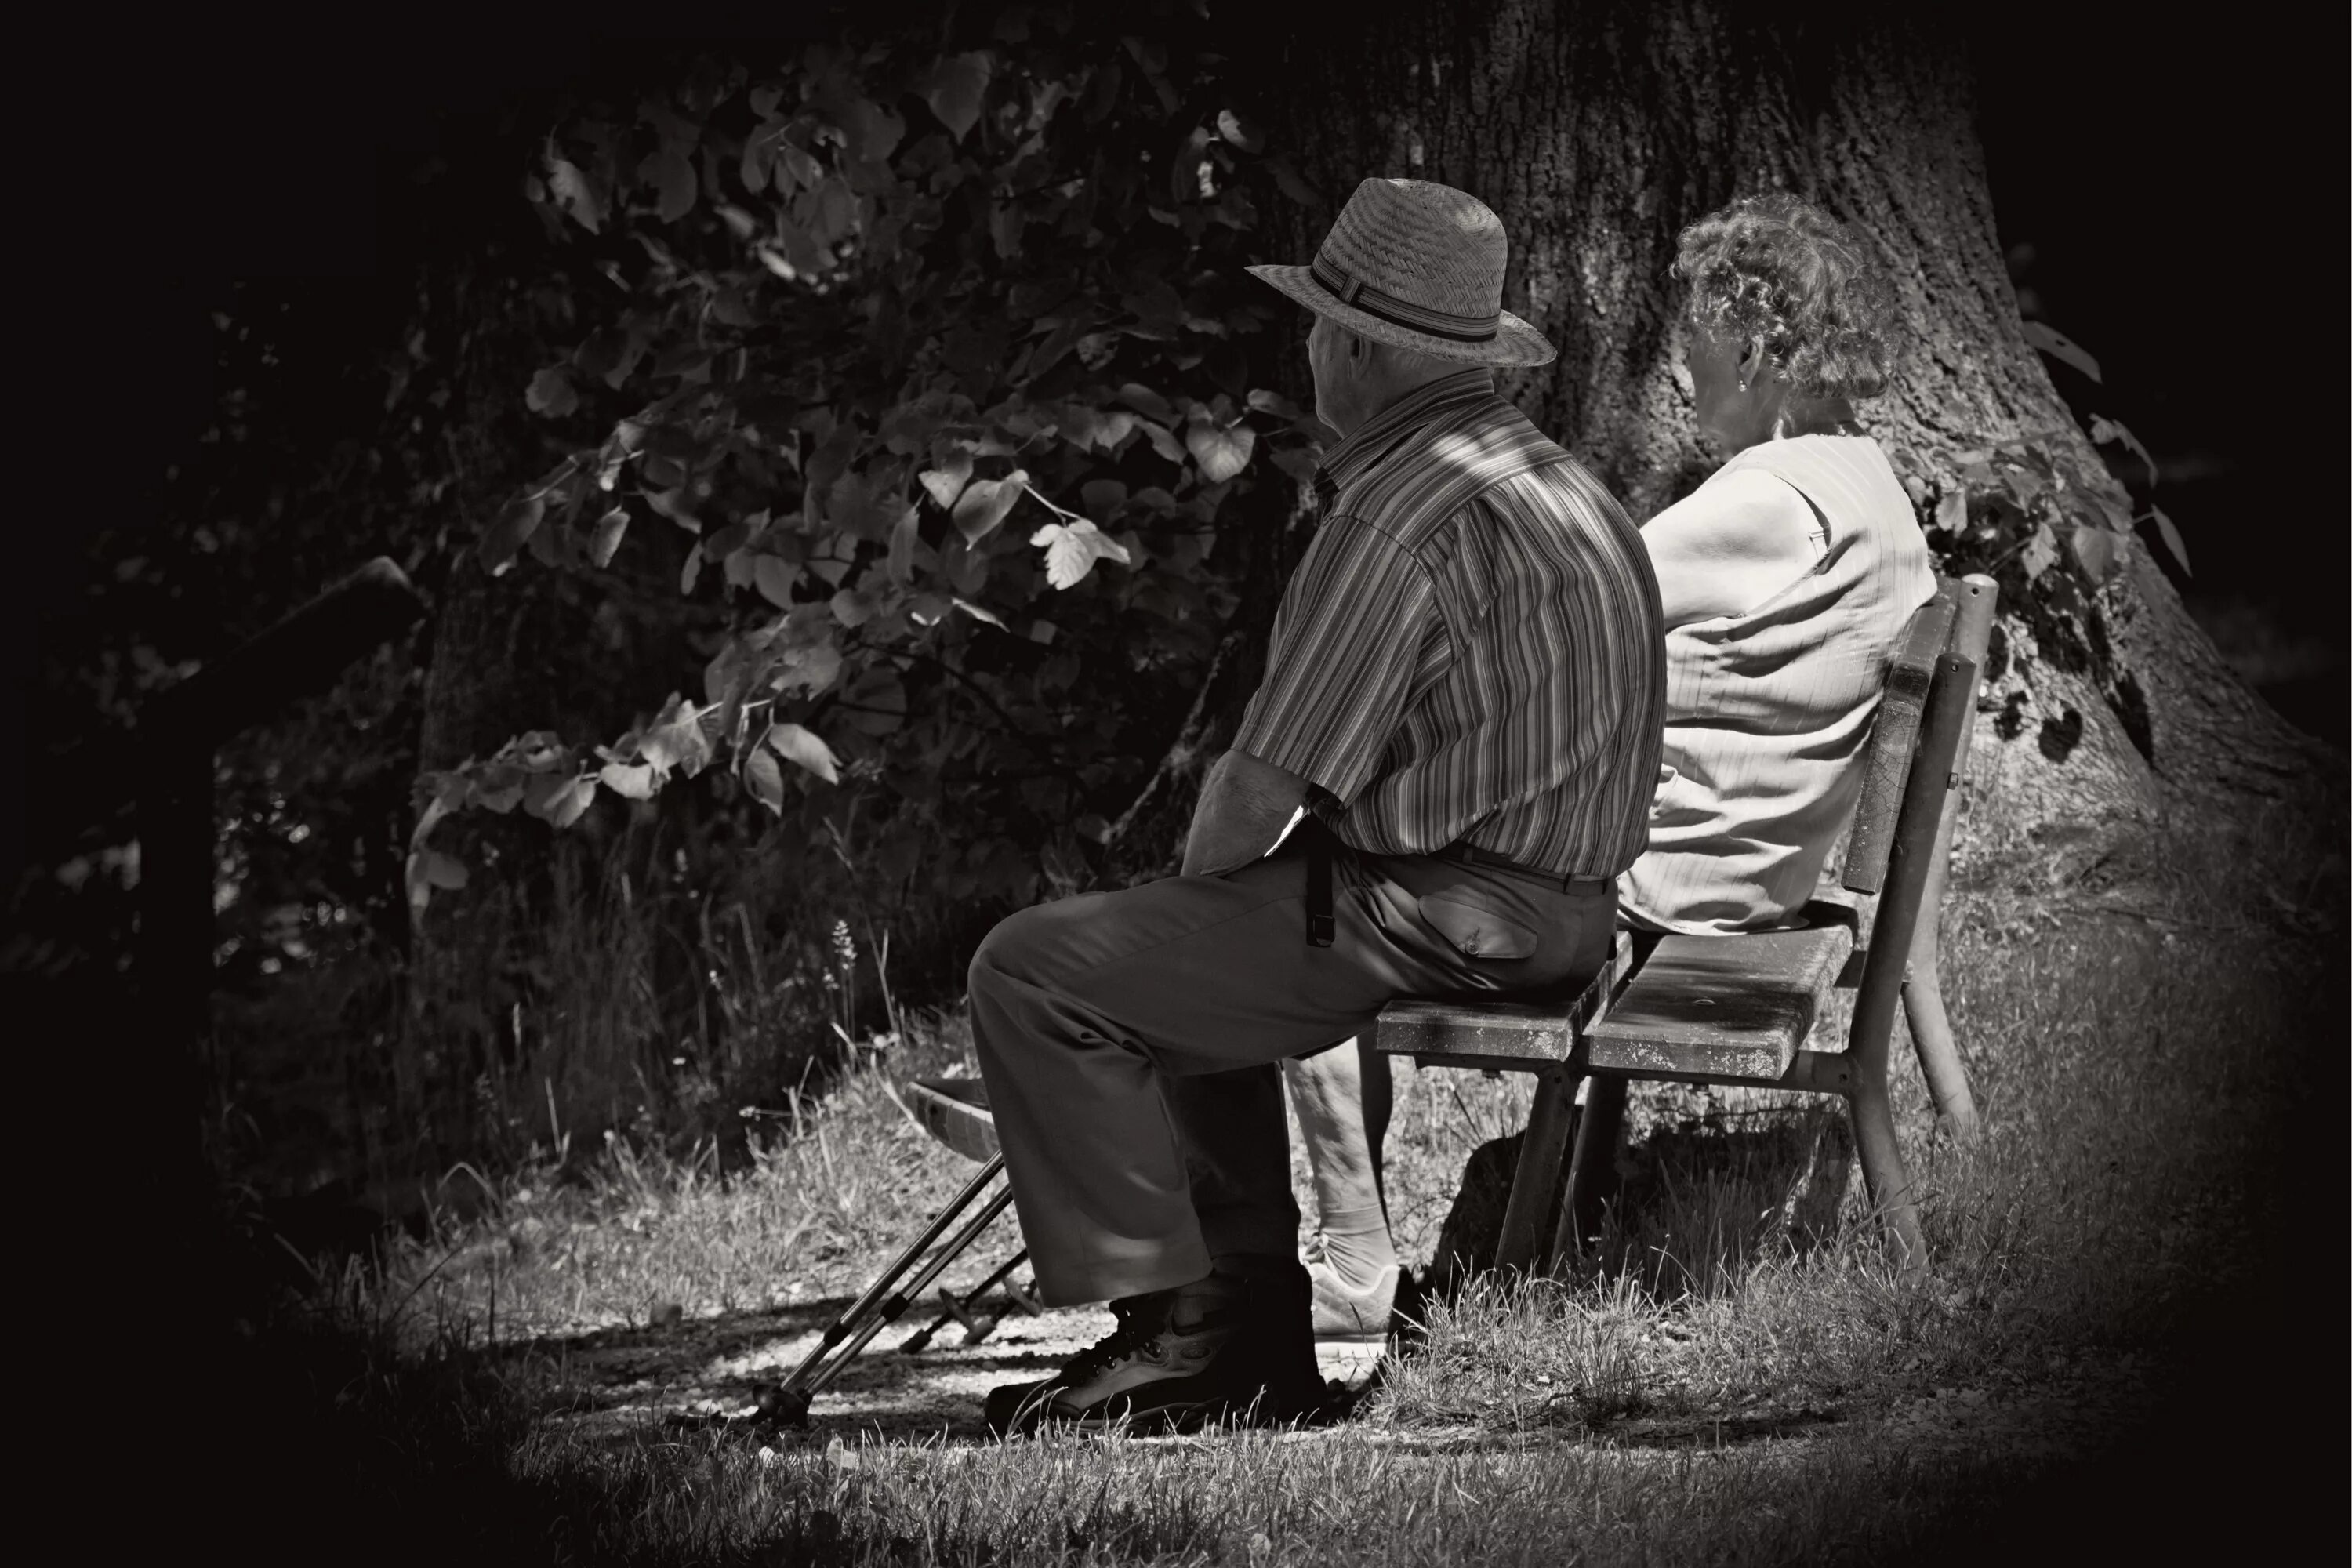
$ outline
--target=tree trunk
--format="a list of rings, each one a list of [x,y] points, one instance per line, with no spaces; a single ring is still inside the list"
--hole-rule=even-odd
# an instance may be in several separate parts
[[[1602,478],[1639,521],[1691,490],[1714,466],[1699,445],[1674,342],[1682,288],[1667,275],[1680,228],[1741,194],[1784,187],[1822,204],[1874,244],[1894,283],[1910,342],[1886,396],[1863,405],[1864,421],[1889,449],[1906,449],[1932,484],[1957,472],[1953,454],[2036,430],[2119,502],[2125,500],[2063,404],[2023,332],[1995,229],[1964,41],[1954,27],[1897,9],[1760,8],[1712,0],[1553,5],[1549,0],[1475,0],[1462,5],[1386,11],[1381,26],[1295,37],[1272,52],[1263,98],[1274,139],[1323,198],[1271,211],[1269,248],[1303,261],[1360,178],[1381,174],[1435,180],[1474,192],[1503,216],[1514,246],[1505,304],[1542,329],[1561,350],[1554,364],[1505,375],[1501,389]],[[2000,570],[2003,612],[1972,750],[1969,859],[1978,872],[2078,876],[2138,841],[2173,802],[2209,820],[2247,820],[2250,799],[2307,805],[2308,779],[2341,765],[2276,718],[2221,659],[2143,548],[2130,549],[2123,570],[2095,589],[2065,560],[2031,584],[2014,560]]]

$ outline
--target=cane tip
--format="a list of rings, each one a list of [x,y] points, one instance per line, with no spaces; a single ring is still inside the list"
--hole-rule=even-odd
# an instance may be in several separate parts
[[[805,1428],[809,1424],[811,1396],[802,1389],[779,1385],[765,1385],[756,1389],[755,1419],[778,1425]]]

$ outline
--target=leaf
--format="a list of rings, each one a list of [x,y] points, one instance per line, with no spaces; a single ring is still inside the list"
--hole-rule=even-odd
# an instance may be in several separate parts
[[[1276,467],[1300,486],[1311,489],[1319,468],[1313,453],[1297,447],[1286,447],[1276,451],[1270,459]]]
[[[783,782],[780,765],[772,755],[765,750],[752,750],[744,762],[743,777],[750,793],[773,814],[781,815],[783,803]]]
[[[892,527],[886,557],[886,570],[893,582],[907,584],[912,576],[915,552],[919,541],[917,511],[909,506],[903,510]]]
[[[609,565],[624,536],[629,519],[625,508],[614,506],[599,520],[593,531],[589,556],[599,569]]]
[[[780,755],[832,784],[839,782],[837,759],[821,738],[796,723],[781,723],[772,727],[767,734],[767,744]]]
[[[954,607],[962,611],[976,619],[1001,629],[1007,629],[1003,621],[995,614],[966,598],[959,596],[952,601]]]
[[[835,110],[845,135],[845,151],[852,162],[865,163],[887,160],[904,138],[906,123],[899,115],[861,95],[837,105]]]
[[[709,762],[712,749],[699,724],[698,712],[692,704],[680,696],[674,696],[663,717],[639,742],[639,755],[661,773],[677,770],[691,777]]]
[[[646,501],[653,510],[690,532],[701,532],[701,524],[689,509],[688,492],[683,485],[659,489],[650,489],[645,492]]]
[[[655,187],[657,194],[657,214],[664,222],[676,222],[692,209],[698,194],[698,178],[691,161],[679,153],[666,149],[651,153],[639,163],[636,173],[639,181]]]
[[[2058,558],[2053,532],[2046,523],[2039,523],[2022,550],[2021,561],[2029,581],[2038,579]]]
[[[1254,449],[1255,435],[1248,426],[1238,425],[1222,429],[1197,420],[1188,426],[1185,440],[1205,482],[1220,483],[1236,477],[1248,462]]]
[[[583,815],[593,798],[598,783],[594,777],[580,777],[562,773],[534,775],[525,786],[525,811],[560,829],[568,827]]]
[[[752,558],[753,583],[761,596],[780,608],[790,609],[794,606],[791,590],[799,574],[799,565],[772,555],[762,554]]]
[[[436,849],[425,848],[420,852],[421,864],[419,874],[426,884],[433,888],[452,890],[463,889],[468,882],[468,868],[454,857]]]
[[[2076,560],[2088,578],[2095,584],[2106,583],[2114,574],[2120,563],[2119,536],[2104,528],[2078,525],[2073,531],[2070,542]]]
[[[2023,322],[2025,339],[2031,346],[2080,371],[2095,383],[2103,383],[2097,362],[2089,353],[2062,332],[2042,321],[2027,321]]]
[[[680,595],[690,595],[693,591],[705,561],[701,546],[698,542],[688,552],[680,574],[679,587]]]
[[[1139,423],[1155,452],[1163,458],[1181,467],[1186,459],[1185,447],[1179,443],[1171,431],[1167,426],[1147,417]]]
[[[877,609],[873,600],[866,595],[849,589],[843,589],[834,595],[828,605],[835,620],[846,628],[855,629],[872,618]]]
[[[550,417],[561,417],[572,412],[577,407],[578,398],[563,365],[545,367],[535,374],[527,390],[526,405],[533,412]]]
[[[831,686],[842,667],[843,658],[839,650],[830,643],[820,643],[806,647],[793,649],[785,655],[782,670],[771,680],[772,688],[781,693],[798,687],[813,697]]]
[[[1178,411],[1166,398],[1152,389],[1139,383],[1129,382],[1122,385],[1116,395],[1118,400],[1149,418],[1171,426],[1178,417]]]
[[[604,202],[585,175],[576,165],[560,157],[549,160],[549,187],[555,199],[572,218],[592,234],[599,232],[605,215]]]
[[[924,92],[926,104],[957,141],[961,141],[978,120],[992,70],[992,58],[982,51],[944,58],[934,68]]]
[[[952,520],[967,543],[977,543],[999,528],[1028,483],[1025,470],[1016,468],[1000,479],[972,481],[962,492],[952,510]]]
[[[2120,443],[2140,458],[2147,468],[2151,486],[2161,481],[2158,468],[2148,449],[2121,423],[2095,414],[2089,423],[2089,433],[2094,442],[2099,444]]]
[[[943,510],[952,509],[970,479],[973,465],[971,453],[958,449],[950,451],[933,468],[922,470],[918,476],[919,481],[936,504]]]
[[[1937,503],[1935,517],[1935,527],[1948,531],[1958,532],[1965,530],[1967,520],[1967,494],[1965,487],[1956,484],[1944,492]]]
[[[538,495],[525,495],[510,500],[483,534],[478,547],[478,559],[494,575],[502,574],[539,525],[544,514],[544,500]]]
[[[1122,411],[1100,413],[1078,404],[1072,404],[1064,408],[1059,423],[1063,438],[1082,449],[1090,448],[1108,453],[1119,446],[1140,422],[1134,414]]]
[[[1279,417],[1295,421],[1302,416],[1301,412],[1293,402],[1276,392],[1265,389],[1254,389],[1247,394],[1246,405],[1251,410],[1270,414]]]
[[[1048,583],[1057,590],[1068,590],[1089,574],[1097,560],[1109,559],[1127,565],[1131,559],[1124,545],[1103,533],[1093,522],[1081,519],[1066,524],[1057,521],[1040,528],[1031,536],[1030,544],[1045,548]]]
[[[1219,134],[1227,142],[1247,152],[1255,153],[1263,149],[1263,135],[1255,123],[1245,121],[1229,108],[1219,110],[1216,122]]]
[[[514,766],[490,765],[472,784],[467,796],[468,803],[499,815],[509,813],[520,802],[527,775]]]
[[[2150,517],[2157,526],[2161,540],[2184,574],[2193,574],[2184,542],[2175,524],[2161,509],[2151,509]]]
[[[604,765],[597,777],[604,786],[626,799],[642,800],[650,798],[655,792],[655,771],[650,764],[627,764],[614,763]]]

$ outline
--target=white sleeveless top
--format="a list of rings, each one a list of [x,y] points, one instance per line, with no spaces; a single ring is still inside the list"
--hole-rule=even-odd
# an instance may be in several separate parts
[[[1753,609],[1668,629],[1666,726],[1647,850],[1620,879],[1621,907],[1640,921],[1677,932],[1724,934],[1780,924],[1812,896],[1829,852],[1846,826],[1861,785],[1861,755],[1887,668],[1912,614],[1936,593],[1928,552],[1907,498],[1876,442],[1863,437],[1811,436],[1763,442],[1737,455],[1678,507],[1703,506],[1726,477],[1759,470],[1787,483],[1808,503],[1825,536],[1814,567],[1775,591],[1768,583]]]

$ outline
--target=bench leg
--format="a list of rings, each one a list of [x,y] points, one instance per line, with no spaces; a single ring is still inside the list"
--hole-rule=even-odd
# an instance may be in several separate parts
[[[1964,1067],[1960,1063],[1940,988],[1940,977],[1932,930],[1922,926],[1923,942],[1915,947],[1911,966],[1902,987],[1902,999],[1920,1066],[1937,1114],[1939,1131],[1962,1137],[1974,1131],[1979,1121]]]
[[[1551,1250],[1553,1261],[1580,1254],[1585,1239],[1596,1234],[1601,1226],[1601,1192],[1613,1171],[1623,1132],[1628,1080],[1605,1074],[1591,1079],[1586,1092],[1586,1102],[1570,1158],[1568,1181]]]
[[[1547,1238],[1551,1208],[1573,1121],[1575,1076],[1563,1067],[1538,1072],[1537,1088],[1504,1215],[1496,1260],[1497,1268],[1531,1272],[1548,1262],[1536,1254]]]
[[[1907,1173],[1895,1134],[1888,1096],[1883,1079],[1875,1084],[1865,1079],[1854,1088],[1850,1102],[1855,1142],[1874,1212],[1884,1216],[1894,1231],[1901,1252],[1901,1272],[1906,1280],[1917,1280],[1927,1274],[1927,1255]]]

